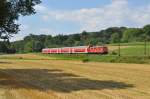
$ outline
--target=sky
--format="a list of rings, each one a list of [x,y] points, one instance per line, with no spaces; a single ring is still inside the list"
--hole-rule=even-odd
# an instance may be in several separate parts
[[[30,34],[34,34],[38,35],[41,34],[52,35],[54,36],[60,34],[65,34],[63,35],[70,34],[79,33],[85,30],[86,31],[99,31],[103,29],[105,29],[109,27],[114,27],[118,26],[118,27],[122,26],[131,27],[142,27],[147,24],[150,24],[150,0],[42,0],[42,3],[34,7],[37,13],[34,15],[30,16],[20,17],[17,23],[20,24],[20,31],[18,34],[11,38],[11,41],[21,40],[22,39],[26,36]]]

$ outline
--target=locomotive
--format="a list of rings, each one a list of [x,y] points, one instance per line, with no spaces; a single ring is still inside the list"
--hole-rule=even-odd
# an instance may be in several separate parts
[[[86,54],[107,54],[108,52],[108,48],[105,46],[79,46],[75,47],[69,47],[55,48],[48,48],[42,49],[42,53],[45,54],[83,54],[81,53]]]

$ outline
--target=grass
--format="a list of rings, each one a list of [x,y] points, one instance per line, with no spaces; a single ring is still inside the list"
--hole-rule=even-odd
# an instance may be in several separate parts
[[[121,54],[125,56],[125,55],[130,56],[144,56],[145,54],[145,47],[143,46],[137,46],[133,47],[125,48],[121,50]],[[149,56],[150,54],[150,46],[148,46],[146,51],[146,55]]]
[[[88,54],[43,54],[39,53],[27,54],[23,54],[26,56],[22,56],[22,53],[21,56],[19,54],[13,55],[9,55],[9,57],[6,55],[2,55],[1,54],[0,59],[11,59],[28,60],[76,60],[84,62],[102,62],[119,63],[131,63],[146,64],[150,64],[150,47],[148,44],[147,51],[147,55],[144,55],[144,45],[140,45],[145,43],[141,42],[137,42],[135,43],[129,43],[127,44],[131,46],[127,46],[126,42],[125,44],[121,44],[121,54],[120,58],[117,54],[118,54],[118,46],[116,45],[108,45],[109,50],[109,54],[107,55]]]
[[[121,43],[122,46],[140,46],[138,45],[142,46],[146,43],[144,42],[131,42],[127,43]],[[110,46],[118,46],[118,44],[114,43],[116,44],[107,44]],[[147,42],[148,45],[150,45],[150,42]]]
[[[121,47],[121,54],[120,58],[117,54],[118,54],[118,46],[116,45],[108,45],[109,50],[109,54],[108,55],[104,55],[88,54],[48,54],[50,55],[46,54],[45,55],[43,54],[38,54],[42,56],[52,57],[58,60],[78,60],[84,62],[85,60],[96,62],[103,62],[120,63],[132,63],[145,64],[143,63],[148,64],[150,64],[150,47],[148,44],[147,49],[147,55],[144,54],[144,49],[145,51],[144,45],[140,45],[144,43],[142,42],[138,42],[135,44],[136,43],[131,43],[129,44],[130,46],[125,45],[127,44],[122,44]],[[134,46],[132,45],[134,44]]]
[[[47,58],[47,56],[42,56],[30,54],[19,54],[18,57],[24,57],[30,60],[10,59],[0,59],[0,99],[150,99],[150,88],[149,90],[150,82],[150,66],[143,64],[135,64],[109,63],[87,62],[84,63],[80,61],[64,60],[31,60],[31,56],[40,58]],[[94,54],[89,57],[94,58]],[[7,55],[7,57],[12,57],[11,55]]]
[[[44,55],[45,56],[52,57],[56,59],[57,60],[76,60],[84,62],[84,61],[89,60],[86,62],[101,62],[116,63],[130,63],[145,64],[150,64],[150,57],[148,56],[134,56],[130,55],[120,56],[120,57],[117,55],[91,55],[93,54],[89,55],[83,55],[85,54],[77,55],[72,54],[70,55],[62,54],[56,55],[58,54],[55,54],[51,55]],[[42,57],[43,55],[44,54],[40,54]]]

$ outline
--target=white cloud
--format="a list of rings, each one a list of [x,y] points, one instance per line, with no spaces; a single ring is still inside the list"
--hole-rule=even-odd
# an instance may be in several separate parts
[[[145,25],[145,24],[149,24],[150,22],[150,5],[148,6],[147,6],[139,8],[132,10],[135,12],[132,12],[130,11],[131,16],[129,18],[130,21],[132,21],[136,24],[138,25],[136,26],[140,26],[138,27]]]
[[[42,15],[43,20],[54,19],[58,21],[69,21],[77,23],[80,25],[80,31],[84,30],[91,31],[99,30],[105,28],[112,26],[124,26],[124,25],[128,26],[131,24],[137,26],[142,26],[146,24],[150,23],[150,6],[146,7],[142,7],[138,8],[139,7],[131,8],[130,8],[128,4],[128,0],[112,0],[111,4],[106,5],[102,7],[94,8],[87,8],[76,10],[69,11],[57,10],[58,11],[49,10],[46,7],[42,6],[37,6],[36,9],[43,13],[43,17]],[[46,12],[44,13],[42,12]]]
[[[49,20],[49,16],[48,15],[44,15],[43,14],[42,19],[46,21]]]
[[[21,30],[17,35],[13,35],[12,39],[11,37],[10,40],[11,42],[19,40],[21,40],[25,37],[23,36],[27,36],[29,32],[30,28],[30,26],[26,24],[22,24],[21,26],[20,24],[20,30]],[[19,24],[19,23],[18,22],[18,24]]]
[[[29,29],[29,26],[25,24],[22,24],[20,27],[21,30],[23,31]]]
[[[43,34],[51,35],[55,36],[57,34],[56,31],[52,30],[54,29],[48,28],[41,28],[40,27],[39,32]]]
[[[53,31],[51,29],[45,28],[41,28],[40,31],[41,32],[51,33]]]
[[[34,7],[37,12],[43,13],[47,13],[48,10],[47,7],[46,7],[42,5],[37,5]]]
[[[140,6],[135,6],[133,7],[129,6],[128,1],[130,0],[112,0],[112,2],[111,3],[100,7],[94,8],[84,8],[76,10],[52,10],[43,5],[36,5],[35,8],[37,12],[40,16],[41,15],[42,20],[43,20],[47,23],[51,21],[55,22],[55,21],[59,22],[59,21],[64,23],[65,22],[71,22],[76,24],[74,25],[79,25],[80,29],[72,32],[80,32],[84,30],[91,31],[95,31],[114,26],[124,26],[137,27],[141,27],[147,24],[150,24],[150,5]],[[68,34],[67,31],[63,31],[58,29],[48,28],[47,24],[43,24],[43,27],[37,28],[35,28],[36,26],[30,24],[26,24],[26,22],[20,26],[21,33],[20,33],[11,39],[11,41],[23,39],[23,37],[29,34],[29,33],[46,34],[50,34],[55,35],[62,32],[65,34]],[[56,26],[53,27],[57,27],[57,24],[53,24]],[[71,26],[66,26],[66,28],[70,27]],[[62,29],[65,30],[67,29]]]

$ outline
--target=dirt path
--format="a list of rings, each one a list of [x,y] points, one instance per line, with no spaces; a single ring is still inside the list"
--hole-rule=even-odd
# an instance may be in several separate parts
[[[150,99],[150,65],[124,64],[118,64],[100,63],[96,63],[92,62],[88,63],[83,63],[78,61],[44,60],[10,60],[2,59],[0,63],[0,99]]]

